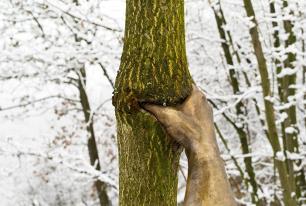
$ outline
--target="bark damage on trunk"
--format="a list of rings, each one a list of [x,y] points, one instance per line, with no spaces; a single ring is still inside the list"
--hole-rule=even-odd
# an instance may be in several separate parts
[[[192,80],[188,70],[185,47],[184,14],[184,0],[154,0],[150,1],[132,0],[127,0],[124,45],[120,68],[116,80],[113,101],[115,108],[117,123],[119,158],[119,205],[177,205],[177,174],[179,158],[181,151],[177,144],[170,140],[161,126],[153,117],[146,113],[140,111],[139,103],[148,102],[163,105],[175,105],[182,102],[191,92],[192,86]]]

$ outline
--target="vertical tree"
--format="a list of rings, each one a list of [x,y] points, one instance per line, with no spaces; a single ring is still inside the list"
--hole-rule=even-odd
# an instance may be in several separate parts
[[[306,66],[305,63],[302,67],[302,71],[303,69],[302,74],[303,72],[302,78],[303,76],[302,80],[302,84],[305,85],[306,83]],[[301,40],[302,44],[302,52],[305,53],[306,51],[306,46],[305,39],[303,39]],[[306,114],[304,117],[304,123],[306,129]],[[302,30],[302,35],[306,34],[305,33],[305,31],[303,28]],[[306,99],[306,92],[304,95],[304,102]],[[306,112],[306,104],[304,104],[304,108]],[[304,188],[306,187],[305,185]]]
[[[116,80],[113,100],[117,120],[119,159],[119,199],[120,205],[176,205],[177,187],[177,173],[179,157],[181,150],[176,144],[167,138],[166,134],[157,121],[148,114],[141,112],[139,102],[148,102],[163,105],[174,105],[181,102],[190,94],[192,81],[187,65],[185,46],[184,15],[184,0],[154,0],[150,1],[132,0],[126,0],[126,16],[124,45],[120,68]]]
[[[226,32],[223,27],[226,26],[226,21],[224,17],[222,9],[219,1],[217,5],[213,9],[214,15],[216,20],[218,32],[220,37],[222,41],[221,45],[224,53],[225,59],[229,69],[229,77],[232,88],[234,94],[240,94],[240,86],[238,80],[238,75],[234,67],[234,63],[232,54],[229,43],[232,40],[228,41],[226,36]],[[241,127],[235,127],[240,141],[243,154],[247,154],[251,153],[251,149],[249,145],[248,135],[246,130],[247,124],[241,120],[241,117],[246,115],[244,111],[245,107],[241,101],[235,106],[238,121],[242,122]],[[256,179],[254,170],[252,164],[252,157],[244,157],[244,162],[247,174],[248,174],[248,178],[246,178],[246,185],[247,187],[251,186],[252,190],[251,197],[253,203],[257,204],[259,200],[258,193],[257,195],[258,185]],[[230,36],[229,32],[228,33]]]
[[[91,107],[90,106],[88,97],[86,91],[86,71],[84,67],[82,67],[78,73],[78,87],[80,99],[85,120],[86,124],[86,129],[88,133],[88,139],[87,144],[89,155],[91,165],[95,167],[96,169],[100,171],[101,170],[101,166],[99,158],[98,150],[94,128],[94,123],[93,123]],[[111,205],[111,203],[109,199],[106,191],[106,187],[107,185],[105,183],[98,179],[99,180],[95,180],[95,185],[100,203],[100,206],[107,206]]]
[[[299,133],[299,129],[297,123],[296,103],[292,102],[295,101],[290,99],[294,98],[296,92],[295,90],[297,75],[297,70],[295,70],[296,64],[296,51],[291,51],[292,49],[287,52],[287,57],[284,63],[285,69],[291,71],[289,75],[284,75],[282,79],[284,88],[283,97],[285,104],[290,104],[289,108],[285,111],[288,116],[285,120],[284,124],[287,130],[286,133],[286,137],[284,138],[285,146],[286,151],[293,153],[299,153],[299,145],[298,141]],[[303,187],[305,184],[305,178],[304,174],[301,160],[292,161],[287,156],[288,168],[293,171],[293,164],[296,164],[297,168],[295,175],[296,183],[296,193],[298,199],[301,195],[300,187]],[[297,39],[293,29],[294,26],[292,20],[284,20],[284,29],[288,36],[287,40],[285,42],[285,46],[288,50],[290,46],[296,49],[296,41]],[[288,1],[283,1],[283,6],[286,11],[293,17],[293,11],[289,8]]]
[[[286,55],[287,55],[286,59],[282,63],[279,59],[275,59],[275,63],[276,67],[279,99],[283,105],[289,105],[284,109],[280,111],[287,115],[286,119],[281,123],[281,128],[283,140],[283,146],[285,151],[286,162],[288,170],[292,173],[295,173],[296,189],[296,195],[298,199],[301,195],[301,189],[305,183],[305,178],[303,170],[303,167],[301,167],[301,160],[296,160],[294,161],[288,158],[287,152],[294,153],[299,153],[299,145],[298,141],[299,133],[299,129],[297,123],[297,118],[296,105],[294,101],[295,91],[295,87],[297,75],[295,70],[296,64],[296,52],[292,48],[296,48],[297,39],[295,34],[293,30],[294,22],[289,19],[285,19],[283,22],[285,32],[288,36],[284,43],[284,47],[287,49]],[[277,20],[276,18],[272,23],[274,29],[273,33],[274,45],[275,48],[279,48],[281,44],[279,37],[279,32]],[[294,12],[290,8],[287,1],[283,1],[283,11],[285,16],[293,16]],[[270,11],[272,14],[276,14],[275,2],[270,2]],[[298,169],[294,172],[294,165],[295,163]]]
[[[284,202],[286,206],[292,206],[297,205],[297,201],[294,195],[295,191],[295,183],[292,171],[288,169],[286,163],[276,156],[283,156],[284,151],[282,150],[279,139],[277,129],[275,122],[275,113],[274,109],[273,104],[268,98],[272,96],[268,70],[267,63],[262,47],[261,40],[260,42],[259,35],[258,26],[253,7],[251,0],[244,0],[244,5],[246,12],[247,16],[252,18],[254,25],[250,30],[250,33],[253,46],[258,65],[258,67],[261,79],[261,83],[263,94],[265,110],[266,118],[267,125],[269,134],[269,140],[271,144],[273,151],[275,159],[275,164],[279,172],[280,180],[283,190]]]

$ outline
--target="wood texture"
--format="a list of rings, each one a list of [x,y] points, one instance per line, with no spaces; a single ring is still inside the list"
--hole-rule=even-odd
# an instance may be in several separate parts
[[[158,205],[172,206],[176,205],[177,191],[177,173],[179,157],[181,150],[176,143],[170,141],[165,132],[154,118],[140,109],[139,102],[149,102],[164,105],[175,105],[181,102],[190,94],[192,87],[192,80],[188,70],[185,48],[184,23],[184,0],[153,0],[149,1],[133,0],[127,0],[124,45],[120,68],[116,80],[113,101],[116,112],[118,136],[119,158],[119,205]]]

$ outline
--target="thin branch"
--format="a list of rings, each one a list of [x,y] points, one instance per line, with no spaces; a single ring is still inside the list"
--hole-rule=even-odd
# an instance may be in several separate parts
[[[108,80],[112,87],[113,88],[114,88],[114,84],[107,72],[106,68],[101,64],[103,63],[98,62],[100,63],[98,63],[103,71],[104,75]]]
[[[43,28],[39,21],[38,20],[34,15],[32,11],[28,10],[24,10],[31,15],[33,19],[36,23],[38,27],[41,31],[42,33],[42,37],[45,37],[45,33]]]
[[[179,169],[185,181],[186,182],[187,182],[187,178],[186,175],[185,175],[181,165],[179,165]]]
[[[5,111],[14,109],[19,108],[25,107],[36,103],[45,101],[51,99],[60,98],[65,99],[71,101],[78,102],[80,101],[76,100],[60,96],[61,95],[53,95],[51,96],[45,97],[38,99],[25,103],[11,106],[5,107],[0,107],[0,111]]]
[[[226,140],[225,139],[222,133],[221,132],[221,131],[216,123],[214,123],[216,130],[225,148],[229,154],[234,163],[234,164],[237,168],[241,176],[241,178],[245,180],[246,181],[247,181],[244,176],[244,174],[243,170],[239,165],[239,164],[234,156],[232,155],[229,147]]]
[[[68,12],[49,2],[46,2],[50,5],[56,8],[67,15],[75,19],[91,24],[96,26],[101,27],[107,30],[115,32],[122,32],[122,30],[121,29],[117,29],[106,26],[95,22],[93,22],[87,19],[82,18]]]

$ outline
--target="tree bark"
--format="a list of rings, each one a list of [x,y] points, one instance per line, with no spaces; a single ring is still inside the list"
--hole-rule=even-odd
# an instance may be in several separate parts
[[[259,37],[258,26],[255,16],[255,14],[251,0],[243,0],[247,16],[252,18],[254,25],[250,30],[250,33],[258,65],[258,67],[261,79],[261,86],[262,86],[266,117],[269,135],[270,139],[269,140],[271,144],[273,150],[274,156],[278,155],[283,154],[283,152],[279,141],[278,134],[275,122],[275,116],[274,112],[273,104],[267,97],[271,97],[271,90],[269,76],[266,59],[265,58],[262,47]],[[293,174],[288,171],[287,166],[285,162],[279,159],[275,158],[275,163],[279,173],[281,185],[283,189],[284,202],[286,206],[293,206],[297,205],[296,198],[292,195],[295,191],[295,184]]]
[[[299,153],[299,145],[298,141],[299,131],[297,123],[296,105],[294,104],[288,108],[281,111],[287,114],[287,118],[281,123],[281,128],[283,140],[283,144],[284,150],[293,153]],[[289,104],[289,98],[295,96],[295,90],[296,78],[297,74],[295,72],[294,74],[277,77],[278,89],[278,93],[282,104]],[[296,194],[297,198],[300,198],[303,185],[305,185],[305,178],[303,170],[300,160],[290,160],[285,153],[286,157],[286,162],[288,169],[291,173],[295,173],[296,189]],[[289,69],[295,69],[296,53],[292,52],[288,52],[287,57],[283,63],[279,59],[275,59],[275,62],[277,74],[280,74],[284,68]],[[284,20],[283,23],[285,32],[289,35],[285,43],[285,48],[291,47],[295,45],[297,40],[295,34],[293,30],[293,22],[290,20]],[[271,23],[274,29],[273,33],[274,43],[274,47],[276,48],[280,47],[280,43],[278,27],[276,20]],[[270,2],[270,12],[275,15],[276,13],[274,2]],[[286,133],[286,127],[291,127],[295,130],[291,133]],[[288,8],[288,1],[283,1],[283,10]],[[294,164],[296,164],[297,168],[302,168],[297,171],[294,171]],[[294,16],[293,11],[288,12]]]
[[[305,85],[306,85],[306,67],[305,63],[302,67],[303,72],[302,77],[303,77],[302,80],[302,84]],[[302,39],[302,52],[305,53],[306,51],[306,44],[304,39]],[[306,129],[306,114],[304,114],[304,125]],[[304,100],[306,103],[306,92],[304,95]],[[306,104],[304,104],[304,109],[306,112]],[[304,33],[304,29],[302,29],[302,33],[304,36],[305,31]],[[305,190],[306,188],[305,189],[306,185],[304,185]]]
[[[234,63],[232,55],[228,41],[227,42],[226,32],[223,27],[226,25],[226,21],[223,15],[223,12],[219,1],[218,3],[219,9],[213,8],[214,14],[216,20],[217,26],[222,43],[221,45],[223,50],[227,65],[229,66],[229,73],[230,81],[234,94],[239,94],[240,92],[239,83],[237,78],[238,74],[234,67]],[[257,193],[258,187],[256,180],[255,173],[252,164],[252,157],[245,157],[244,162],[246,170],[248,177],[246,180],[247,184],[246,185],[247,187],[251,186],[252,188],[251,199],[252,197],[252,203],[258,204],[259,198]],[[247,137],[248,136],[246,130],[247,124],[243,122],[241,127],[237,127],[237,132],[241,144],[242,154],[249,154],[250,152],[249,141]],[[243,116],[245,116],[244,107],[243,103],[239,102],[235,107],[238,120]]]
[[[289,127],[294,128],[294,132],[286,133],[285,149],[288,151],[292,153],[299,153],[299,142],[298,144],[299,131],[297,121],[296,105],[294,102],[286,111],[288,116],[285,120],[284,124],[286,128]],[[288,168],[295,173],[296,189],[296,194],[297,198],[301,198],[301,189],[305,184],[305,178],[301,160],[294,161],[289,159],[287,159]],[[294,97],[295,93],[296,80],[297,76],[296,72],[293,74],[284,76],[283,79],[285,90],[284,95],[284,103],[290,103],[290,97]],[[288,35],[288,39],[285,42],[285,46],[286,48],[294,46],[296,43],[296,36],[293,30],[293,22],[289,20],[284,20],[284,27],[285,31]],[[284,63],[285,68],[289,68],[292,70],[294,70],[296,66],[296,52],[288,52],[287,57]],[[288,1],[283,1],[284,9],[288,8]],[[294,172],[294,164],[296,164],[297,168],[301,168]],[[294,15],[292,10],[290,10],[289,14]]]
[[[116,80],[113,99],[117,121],[119,160],[119,205],[160,205],[175,206],[177,199],[177,173],[180,154],[182,150],[177,144],[169,139],[160,124],[149,114],[141,111],[139,104],[144,102],[162,105],[175,105],[182,102],[191,92],[192,86],[192,80],[188,70],[185,46],[184,15],[184,0],[154,0],[150,1],[132,0],[126,0],[126,16],[124,45],[120,68]]]
[[[86,83],[86,72],[84,67],[82,68],[81,68],[78,74],[79,77],[78,82],[78,86],[80,98],[81,103],[84,116],[86,125],[86,129],[89,135],[87,145],[89,154],[90,162],[92,166],[95,166],[95,169],[99,170],[100,172],[101,168],[98,152],[98,151],[94,129],[94,125],[93,120],[91,114],[91,110],[87,94],[85,89]],[[98,195],[100,203],[100,206],[110,206],[111,204],[106,191],[107,185],[103,182],[100,180],[95,180],[94,184],[96,188]]]

